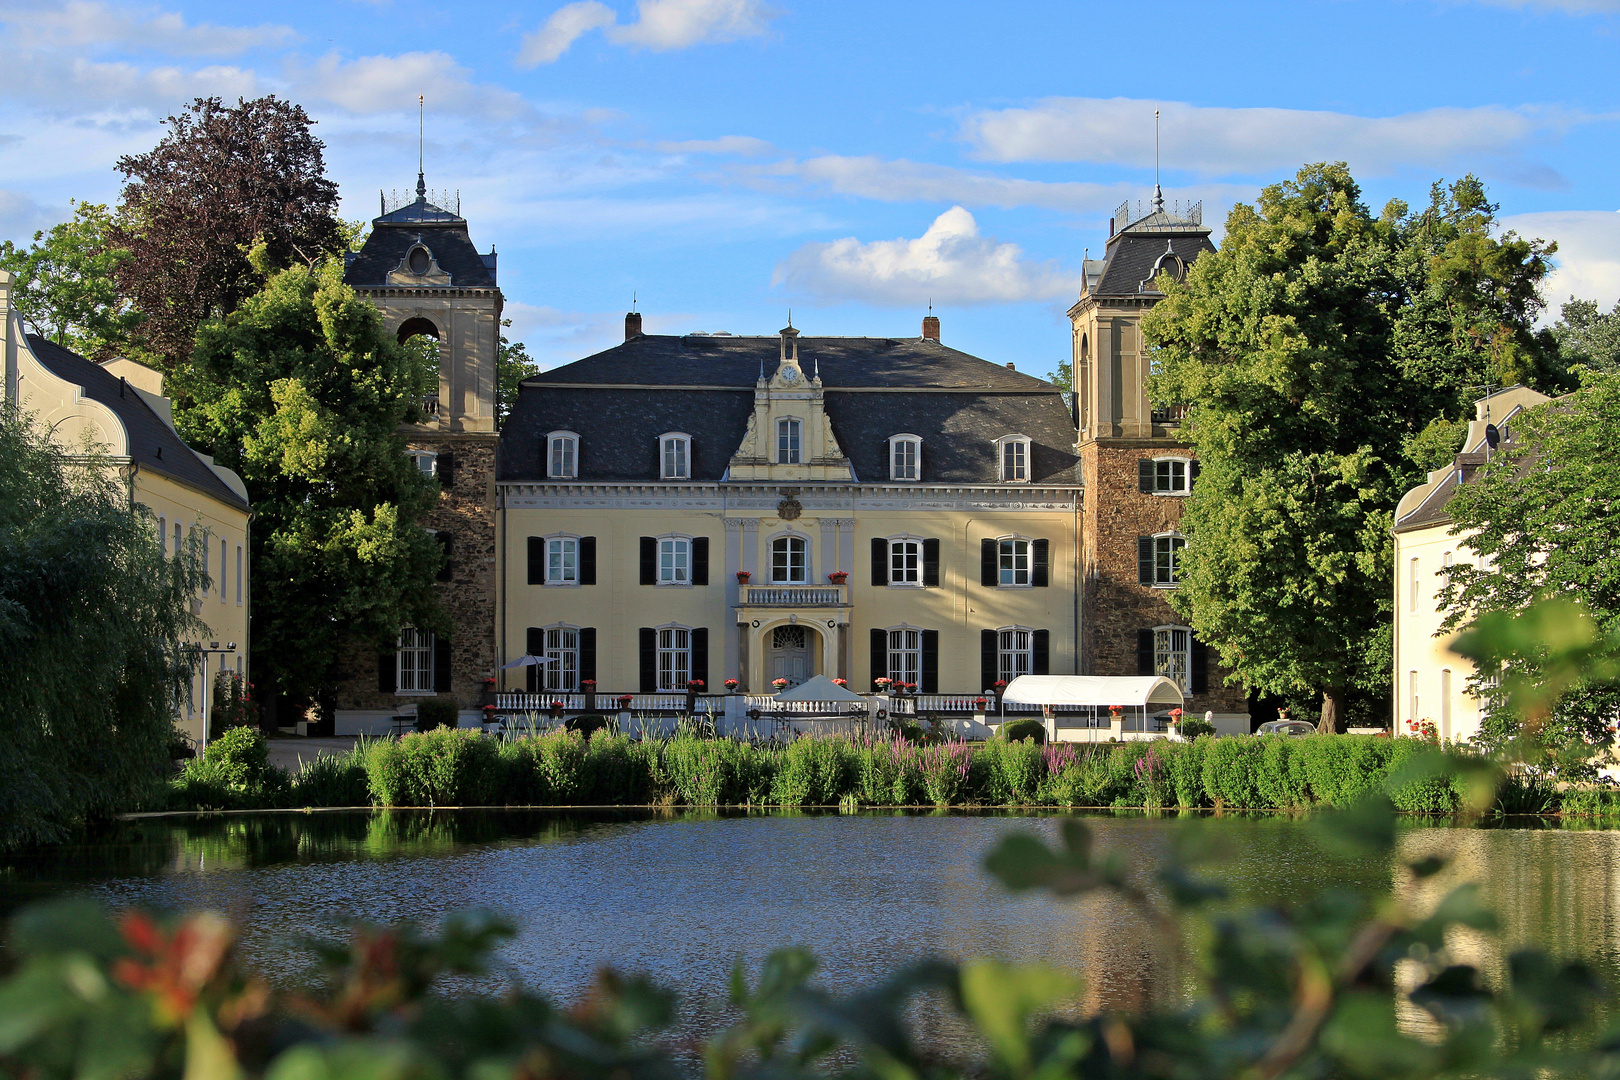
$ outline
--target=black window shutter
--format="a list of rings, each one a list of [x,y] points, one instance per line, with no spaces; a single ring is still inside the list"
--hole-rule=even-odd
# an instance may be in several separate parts
[[[931,694],[938,693],[939,646],[939,632],[935,630],[923,630],[920,635],[921,641],[920,664],[920,692]]]
[[[652,628],[641,628],[639,632],[640,664],[640,692],[645,693],[657,692],[657,631]]]
[[[443,561],[437,575],[437,581],[446,582],[452,580],[452,565],[451,560],[452,556],[453,538],[451,533],[439,530],[436,534],[436,538],[441,547]]]
[[[998,569],[997,565],[998,543],[995,539],[987,538],[981,541],[981,584],[992,588],[998,584]]]
[[[706,586],[709,582],[709,548],[710,542],[708,537],[695,537],[692,542],[692,584],[696,586]]]
[[[545,651],[545,632],[543,628],[529,627],[526,632],[526,653],[535,656],[543,656]],[[529,693],[538,693],[541,689],[541,667],[537,665],[525,666],[526,680],[526,688]]]
[[[581,681],[596,679],[597,633],[595,628],[586,627],[579,630],[579,677]]]
[[[545,581],[545,538],[530,536],[527,541],[528,564],[527,569],[527,583],[531,585],[543,585]]]
[[[871,584],[875,587],[885,587],[888,583],[888,573],[889,543],[885,538],[873,538],[871,542]]]
[[[1138,551],[1138,562],[1139,584],[1150,585],[1154,584],[1154,542],[1152,537],[1138,537],[1137,543]]]
[[[1137,675],[1156,675],[1156,670],[1154,654],[1154,631],[1150,629],[1142,629],[1137,632]]]
[[[438,693],[448,693],[451,688],[451,660],[450,641],[446,637],[435,635],[433,660],[434,668],[434,690]]]
[[[436,469],[442,489],[447,492],[453,489],[455,470],[454,454],[450,450],[437,453]]]
[[[1154,492],[1155,464],[1151,459],[1140,459],[1138,463],[1139,473],[1139,490],[1143,493],[1150,493]]]
[[[1188,483],[1189,491],[1198,478],[1201,465],[1197,460],[1190,461],[1188,476]]]
[[[708,628],[696,628],[691,631],[690,640],[690,679],[703,681],[704,685],[703,690],[708,690]]]
[[[1037,539],[1032,541],[1032,558],[1031,583],[1033,587],[1047,587],[1049,583],[1049,539]]]
[[[592,536],[581,537],[578,543],[579,564],[578,569],[580,585],[595,585],[597,581],[596,537]]]
[[[1033,630],[1032,637],[1032,660],[1031,673],[1037,675],[1045,675],[1050,674],[1050,630]]]
[[[936,538],[923,540],[923,586],[938,587],[940,583],[940,540]]]
[[[873,691],[877,692],[879,688],[876,683],[877,678],[887,677],[888,635],[886,630],[875,628],[870,631],[870,660]]]
[[[981,630],[981,690],[989,690],[999,678],[998,651],[998,632],[991,629]]]
[[[655,585],[657,580],[657,538],[644,536],[640,538],[640,585]]]
[[[1190,673],[1190,693],[1195,694],[1203,694],[1208,692],[1208,652],[1206,644],[1194,637],[1191,643]]]
[[[397,690],[397,651],[380,651],[378,655],[378,687],[380,693],[394,694]]]

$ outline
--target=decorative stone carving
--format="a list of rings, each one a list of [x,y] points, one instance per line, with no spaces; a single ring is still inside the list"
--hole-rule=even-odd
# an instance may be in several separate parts
[[[797,492],[789,494],[777,504],[777,516],[786,521],[792,521],[798,519],[801,515],[804,508],[795,496]]]

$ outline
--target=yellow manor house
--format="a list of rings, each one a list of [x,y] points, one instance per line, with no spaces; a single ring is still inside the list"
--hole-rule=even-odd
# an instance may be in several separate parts
[[[211,683],[222,669],[246,676],[251,599],[249,529],[252,511],[240,476],[187,446],[174,429],[170,401],[162,395],[162,373],[129,360],[117,359],[97,364],[37,334],[24,334],[9,304],[11,274],[0,270],[0,347],[5,359],[5,397],[51,430],[54,439],[69,450],[90,444],[106,454],[128,489],[131,505],[147,508],[165,553],[176,558],[192,544],[202,545],[211,584],[206,594],[193,599],[193,612],[207,626],[207,636],[187,644],[196,651],[197,669],[178,723],[192,739],[202,741]]]
[[[643,334],[641,314],[627,314],[622,344],[524,381],[510,416],[494,428],[495,336],[503,305],[495,254],[477,252],[460,212],[434,204],[419,177],[415,202],[384,206],[362,250],[349,257],[345,281],[378,304],[390,333],[438,339],[441,380],[424,422],[402,432],[422,469],[438,478],[441,496],[426,521],[450,555],[438,585],[452,624],[447,636],[408,626],[390,650],[354,642],[335,713],[337,733],[388,729],[389,719],[425,696],[453,694],[472,725],[490,687],[562,698],[594,689],[601,695],[681,693],[694,683],[758,695],[823,674],[868,693],[884,678],[917,686],[919,710],[973,712],[975,699],[1022,674],[1167,675],[1187,692],[1189,711],[1213,713],[1221,730],[1248,730],[1247,701],[1164,600],[1177,584],[1182,504],[1197,476],[1196,461],[1178,435],[1179,413],[1155,408],[1145,394],[1139,319],[1157,301],[1156,274],[1178,274],[1212,245],[1198,211],[1118,211],[1103,259],[1087,261],[1084,290],[1070,312],[1077,394],[942,343],[939,318],[924,317],[918,337],[866,338],[806,335],[791,325],[770,336]],[[505,668],[528,653],[543,664]]]

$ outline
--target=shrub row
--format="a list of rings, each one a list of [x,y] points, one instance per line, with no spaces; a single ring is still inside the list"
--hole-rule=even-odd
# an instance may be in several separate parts
[[[173,809],[255,808],[308,806],[633,805],[653,804],[787,806],[855,804],[875,806],[950,805],[1270,809],[1346,806],[1386,781],[1430,745],[1418,739],[1353,736],[1199,738],[1195,741],[1043,745],[1030,741],[918,745],[899,738],[863,741],[837,737],[805,737],[781,747],[687,735],[641,741],[604,730],[589,738],[574,730],[500,741],[469,730],[443,729],[359,744],[349,755],[316,758],[293,777],[268,765],[262,734],[243,727],[216,740],[170,786]],[[1620,793],[1586,790],[1558,793],[1547,787],[1521,783],[1504,787],[1503,812],[1558,812],[1610,816],[1620,814]],[[1457,810],[1463,782],[1453,775],[1436,775],[1406,783],[1390,793],[1397,808],[1407,811],[1445,813]]]

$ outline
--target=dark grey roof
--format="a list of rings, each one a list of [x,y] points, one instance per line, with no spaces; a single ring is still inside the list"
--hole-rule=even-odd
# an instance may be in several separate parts
[[[762,357],[767,378],[775,372],[779,354],[778,337],[645,336],[525,381],[513,412],[502,427],[499,480],[536,481],[544,479],[543,438],[556,429],[580,433],[580,482],[655,481],[659,475],[657,436],[676,430],[692,436],[692,480],[717,483],[745,435]],[[887,438],[907,432],[923,438],[922,482],[990,485],[998,481],[993,439],[1020,433],[1032,439],[1032,482],[1051,484],[1078,484],[1075,431],[1060,392],[1049,383],[924,339],[800,338],[800,363],[812,376],[818,368],[826,391],[824,402],[834,433],[862,483],[888,481]]]
[[[450,275],[453,288],[495,287],[496,283],[496,254],[479,254],[471,241],[465,219],[419,199],[414,203],[373,220],[373,228],[361,250],[346,257],[344,281],[354,287],[385,287],[388,273],[398,268],[411,248],[420,240],[430,251],[439,268]]]
[[[56,375],[83,388],[85,396],[111,409],[124,424],[129,438],[131,460],[143,469],[166,475],[234,506],[247,510],[249,505],[219,477],[217,473],[182,441],[172,428],[148,406],[136,391],[98,365],[38,335],[28,335],[28,343],[34,355]]]
[[[542,374],[530,381],[542,383],[570,383],[666,385],[717,385],[753,388],[762,368],[767,378],[775,373],[780,358],[779,336],[640,335],[616,347]],[[1054,390],[1048,382],[948,347],[933,339],[800,337],[798,361],[808,376],[818,371],[826,388],[869,387],[920,387]]]
[[[1155,264],[1168,250],[1188,266],[1204,253],[1216,250],[1210,239],[1210,229],[1196,222],[1176,218],[1160,210],[1131,224],[1110,238],[1098,279],[1090,289],[1091,295],[1112,296],[1159,295],[1151,287]]]

